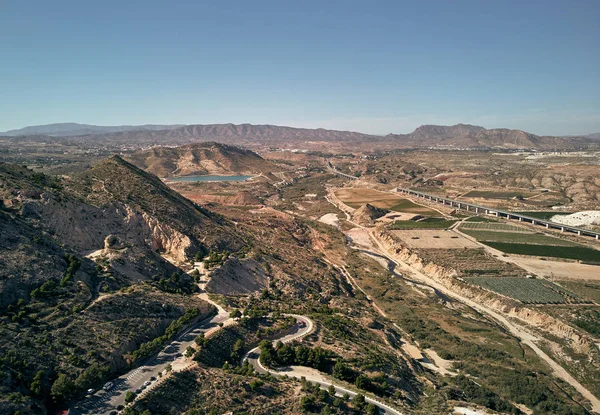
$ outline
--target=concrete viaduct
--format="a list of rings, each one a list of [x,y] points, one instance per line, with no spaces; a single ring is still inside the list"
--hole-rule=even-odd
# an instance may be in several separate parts
[[[335,168],[330,161],[327,161],[327,167],[330,172],[339,176],[352,180],[356,180],[359,178],[339,171],[335,169]]]
[[[485,214],[508,219],[512,219],[537,225],[542,226],[548,229],[556,229],[562,232],[568,232],[583,236],[595,238],[596,240],[600,240],[600,233],[591,230],[579,228],[537,218],[535,218],[520,214],[491,208],[437,196],[409,189],[397,188],[395,191],[419,198],[421,198],[471,212],[475,214]]]

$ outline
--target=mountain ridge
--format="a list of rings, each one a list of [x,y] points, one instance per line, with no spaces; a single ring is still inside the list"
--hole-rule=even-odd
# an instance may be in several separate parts
[[[222,143],[248,145],[256,144],[279,145],[284,144],[334,142],[375,143],[395,144],[402,147],[426,147],[437,146],[461,148],[498,148],[515,149],[519,148],[552,149],[578,148],[582,146],[598,143],[592,137],[580,136],[565,137],[553,136],[541,136],[516,129],[497,128],[493,129],[467,124],[458,124],[450,126],[432,125],[421,125],[409,134],[390,134],[383,136],[350,131],[299,128],[266,124],[255,125],[251,124],[229,124],[204,124],[177,126],[171,126],[167,129],[156,129],[162,126],[150,126],[112,132],[102,132],[91,134],[78,134],[62,137],[74,142],[85,142],[93,139],[94,143],[103,143],[109,145],[121,145],[125,144],[137,146],[170,145],[181,145],[195,143],[202,141],[216,141]],[[10,136],[14,139],[43,141],[45,137],[38,134],[34,136]],[[45,139],[56,141],[62,138],[50,135]]]

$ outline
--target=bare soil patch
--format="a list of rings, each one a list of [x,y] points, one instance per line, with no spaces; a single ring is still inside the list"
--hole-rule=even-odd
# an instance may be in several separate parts
[[[480,248],[476,243],[453,232],[442,230],[393,230],[392,233],[401,240],[408,247],[414,249],[453,249],[476,248]]]
[[[529,272],[551,279],[562,279],[589,280],[600,281],[600,266],[590,265],[570,262],[566,262],[545,260],[541,260],[537,258],[529,258],[513,256],[511,261]]]

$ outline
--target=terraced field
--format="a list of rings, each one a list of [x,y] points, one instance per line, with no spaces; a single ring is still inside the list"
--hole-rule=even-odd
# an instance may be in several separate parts
[[[528,244],[554,246],[578,247],[579,245],[569,241],[537,233],[513,232],[496,232],[461,229],[462,232],[475,238],[479,241],[485,243],[489,242],[504,243],[511,243]]]
[[[502,278],[496,277],[468,277],[463,279],[468,282],[497,293],[520,301],[527,304],[560,304],[569,303],[574,304],[586,302],[570,292],[559,286],[548,281],[536,279],[512,277],[506,277]]]

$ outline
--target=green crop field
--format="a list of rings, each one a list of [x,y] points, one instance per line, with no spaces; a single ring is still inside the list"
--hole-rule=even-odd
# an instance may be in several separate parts
[[[549,220],[552,216],[559,215],[568,215],[574,212],[567,212],[545,211],[525,211],[523,212],[514,212],[515,214],[519,214],[531,217],[545,220]]]
[[[473,190],[461,196],[464,197],[479,198],[496,199],[511,199],[517,197],[530,197],[535,195],[536,193],[529,192],[523,191],[481,191]]]
[[[473,216],[466,219],[465,223],[495,223],[498,221],[497,220],[481,216]]]
[[[579,247],[581,246],[569,241],[541,234],[517,232],[499,232],[480,230],[463,229],[461,226],[462,232],[475,238],[481,242],[516,243],[542,245],[555,246]]]
[[[532,233],[529,229],[515,225],[505,223],[495,222],[480,222],[468,221],[470,222],[465,222],[460,225],[460,229],[464,230],[468,229],[473,230],[498,231],[519,232]]]
[[[452,226],[457,220],[426,220],[429,219],[438,219],[436,218],[428,218],[421,221],[395,221],[390,225],[389,229],[394,230],[424,229],[446,229]]]
[[[482,243],[506,253],[513,254],[526,255],[544,257],[552,257],[579,260],[591,263],[596,263],[600,264],[600,250],[579,246],[533,245],[518,243],[491,242],[482,241]],[[600,267],[597,269],[600,271]]]
[[[548,281],[543,280],[514,277],[466,277],[465,281],[505,296],[530,304],[546,304],[579,303],[583,302],[572,293],[565,290],[561,287]]]

